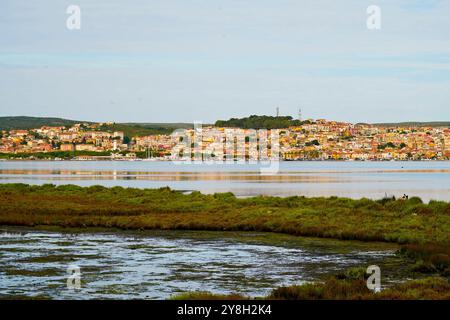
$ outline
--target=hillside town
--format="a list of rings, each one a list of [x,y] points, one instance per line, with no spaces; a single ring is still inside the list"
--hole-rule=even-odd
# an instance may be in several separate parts
[[[304,121],[301,125],[278,129],[280,145],[279,149],[281,160],[377,160],[381,161],[396,160],[450,160],[450,129],[446,127],[385,127],[366,124],[355,124],[319,119]],[[50,155],[57,153],[61,155],[72,155],[71,159],[85,160],[104,159],[120,160],[127,159],[152,158],[162,160],[169,160],[173,149],[179,138],[175,135],[153,135],[126,137],[122,131],[102,131],[109,123],[80,123],[70,126],[48,126],[27,130],[4,130],[0,132],[0,154],[6,157],[10,154],[14,158],[33,158],[33,154]],[[216,140],[217,133],[223,133],[232,129],[239,130],[246,136],[253,134],[251,129],[245,129],[208,126],[202,128],[202,146],[204,150]],[[215,153],[215,159],[222,160],[227,156],[226,152]],[[193,136],[196,129],[185,129],[186,135]],[[266,143],[270,144],[269,137],[259,137],[258,139],[267,139]],[[247,138],[244,143],[249,143]]]

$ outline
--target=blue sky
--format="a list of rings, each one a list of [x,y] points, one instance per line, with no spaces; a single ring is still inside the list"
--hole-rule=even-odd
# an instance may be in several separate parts
[[[208,122],[253,114],[274,114],[277,106],[282,114],[295,116],[300,106],[306,118],[322,118],[361,122],[450,120],[450,1],[424,0],[337,1],[333,0],[251,0],[163,0],[104,0],[100,1],[2,0],[0,4],[0,115],[52,116],[96,121],[188,122],[196,120]],[[82,14],[81,30],[71,31],[66,29],[66,7],[72,4],[80,5]],[[382,29],[375,31],[366,29],[366,8],[374,3],[382,9]]]

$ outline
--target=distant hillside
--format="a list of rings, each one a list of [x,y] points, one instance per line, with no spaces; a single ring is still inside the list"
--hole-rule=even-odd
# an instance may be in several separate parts
[[[69,120],[60,118],[42,117],[13,116],[9,117],[0,117],[0,130],[23,129],[27,129],[38,128],[42,126],[62,126],[71,125],[82,122],[82,121]]]
[[[281,116],[277,117],[271,116],[260,116],[254,115],[244,118],[232,118],[228,120],[218,120],[214,125],[222,127],[234,127],[258,129],[263,128],[269,129],[282,128],[298,125],[305,123],[288,116]],[[115,123],[111,125],[105,125],[99,129],[114,131],[123,131],[126,136],[130,137],[158,134],[171,134],[174,130],[179,128],[184,129],[193,127],[193,123]],[[48,117],[7,116],[9,117],[0,117],[0,130],[23,129],[29,129],[38,128],[42,126],[69,126],[78,123],[93,123],[95,122]],[[450,121],[434,122],[411,122],[389,123],[374,123],[375,126],[393,127],[398,126],[438,127],[450,127]]]
[[[104,125],[99,128],[100,130],[119,131],[123,131],[125,135],[129,137],[159,134],[171,134],[174,129],[183,128],[189,128],[193,127],[193,124],[183,123],[115,123],[111,125]],[[43,126],[70,126],[76,123],[95,123],[86,121],[62,119],[63,118],[41,117],[13,116],[8,117],[0,117],[0,130],[25,129],[30,129],[39,128]]]
[[[450,127],[450,121],[438,121],[434,122],[409,122],[389,123],[376,123],[372,124],[375,126],[384,127],[398,127],[402,126],[409,127],[407,126],[414,127]]]
[[[123,131],[125,136],[129,137],[150,135],[163,134],[168,135],[172,133],[175,129],[182,128],[189,128],[194,126],[191,124],[183,124],[167,123],[169,124],[161,123],[147,123],[143,124],[137,123],[115,123],[111,125],[104,125],[99,127],[99,130],[118,131]]]
[[[117,123],[112,126],[115,131],[123,131],[125,135],[129,137],[150,135],[161,134],[170,135],[174,130],[179,129],[193,128],[193,124],[185,123]]]

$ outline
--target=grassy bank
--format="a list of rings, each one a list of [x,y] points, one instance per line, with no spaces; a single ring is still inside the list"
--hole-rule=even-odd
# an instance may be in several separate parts
[[[52,185],[34,186],[22,184],[1,184],[0,189],[0,225],[79,227],[112,227],[124,229],[167,229],[261,231],[350,240],[379,241],[402,243],[437,243],[448,244],[450,239],[450,203],[435,201],[425,204],[418,198],[412,198],[406,201],[398,201],[385,200],[375,201],[367,199],[356,200],[335,197],[321,198],[290,197],[286,198],[270,197],[258,197],[239,199],[230,193],[207,195],[196,192],[187,195],[167,188],[158,189],[108,188],[99,186],[81,187],[72,185],[56,186]]]

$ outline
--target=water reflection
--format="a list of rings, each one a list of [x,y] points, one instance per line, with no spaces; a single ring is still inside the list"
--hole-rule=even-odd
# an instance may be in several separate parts
[[[198,190],[205,193],[222,192],[234,192],[237,196],[266,195],[288,196],[293,195],[318,196],[340,196],[356,198],[382,198],[385,194],[401,196],[405,193],[411,196],[419,196],[426,201],[433,199],[450,201],[450,161],[432,162],[280,162],[280,172],[274,175],[261,175],[257,164],[196,165],[176,165],[170,162],[131,162],[97,161],[90,162],[76,161],[1,161],[0,166],[0,182],[5,183],[15,182],[41,184],[45,183],[90,185],[99,184],[107,186],[117,186],[147,188],[154,188],[168,186],[174,189],[185,190]]]

